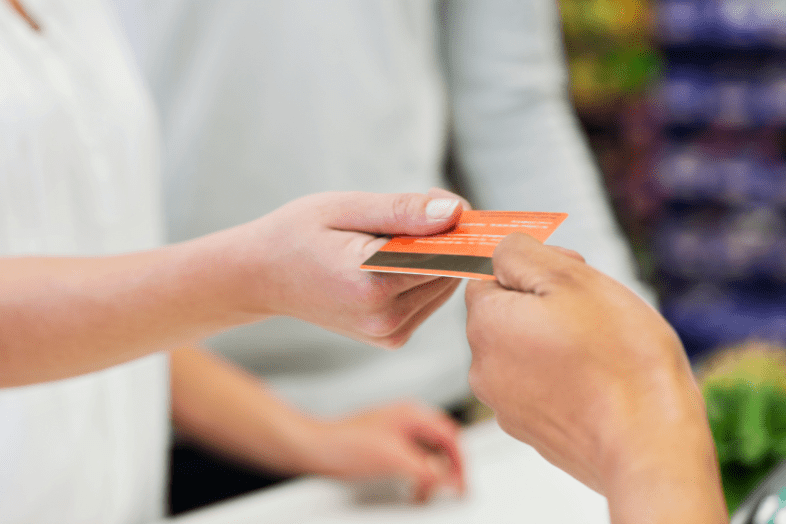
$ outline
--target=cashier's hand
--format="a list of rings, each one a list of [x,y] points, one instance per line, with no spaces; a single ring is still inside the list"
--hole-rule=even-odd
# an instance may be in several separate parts
[[[427,235],[441,232],[455,225],[466,202],[445,190],[434,189],[428,194],[323,193],[300,198],[276,210],[259,220],[236,229],[235,234],[245,235],[246,254],[240,255],[251,261],[247,288],[254,296],[264,300],[264,313],[296,317],[345,335],[383,347],[394,348],[406,342],[416,327],[449,298],[459,284],[458,279],[440,277],[360,271],[359,266],[389,240],[381,235]],[[263,270],[254,271],[253,262],[260,259],[266,260]]]
[[[403,480],[411,485],[413,501],[424,502],[442,488],[459,495],[465,492],[465,481],[462,457],[458,442],[459,432],[458,426],[445,414],[419,404],[401,403],[338,421],[318,424],[312,434],[313,445],[308,447],[309,454],[308,471],[348,480],[391,478]]]
[[[493,254],[494,271],[498,281],[472,281],[465,292],[468,311],[467,332],[473,354],[470,383],[478,397],[496,411],[500,426],[514,437],[535,447],[546,459],[608,497],[612,523],[727,522],[714,451],[702,400],[678,337],[660,315],[627,288],[585,264],[577,254],[542,245],[527,235],[513,234],[502,241]]]

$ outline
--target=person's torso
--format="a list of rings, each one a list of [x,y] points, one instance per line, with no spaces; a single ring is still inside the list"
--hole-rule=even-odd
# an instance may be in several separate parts
[[[249,0],[115,0],[125,15],[126,27],[137,47],[161,112],[165,151],[164,172],[169,240],[179,241],[253,219],[303,195],[322,191],[423,192],[443,183],[442,168],[448,106],[437,51],[437,10],[435,0],[274,0],[260,2]],[[466,376],[469,358],[463,326],[464,310],[458,295],[427,321],[408,345],[394,353],[383,352],[295,319],[281,318],[231,331],[209,342],[225,355],[256,371],[285,398],[310,411],[331,415],[404,396],[448,404],[467,394]]]
[[[410,0],[265,1],[232,0],[228,1],[151,0],[142,4],[138,33],[145,69],[162,113],[169,240],[182,240],[256,218],[300,196],[314,192],[361,190],[379,192],[425,191],[439,182],[445,127],[445,100],[436,55],[434,2]]]
[[[42,29],[37,33],[3,0],[0,5],[0,256],[49,255],[84,256],[152,248],[161,242],[158,141],[154,112],[137,73],[127,66],[130,52],[119,39],[116,21],[100,0],[25,0],[24,5]],[[169,413],[167,356],[160,354],[104,371],[58,382],[0,390],[0,522],[130,524],[162,517]]]

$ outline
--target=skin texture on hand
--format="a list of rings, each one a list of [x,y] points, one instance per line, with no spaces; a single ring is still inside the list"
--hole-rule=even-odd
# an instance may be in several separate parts
[[[657,312],[622,285],[584,264],[579,255],[543,245],[526,235],[513,234],[502,241],[495,251],[493,262],[498,281],[472,282],[467,286],[468,336],[473,353],[470,382],[478,397],[495,410],[501,427],[513,436],[535,447],[545,458],[608,498],[613,523],[727,522],[713,445],[702,401],[681,344],[672,329]]]
[[[442,190],[433,190],[430,195],[412,194],[328,193],[302,198],[255,221],[194,240],[149,251],[114,256],[81,258],[39,257],[0,258],[0,387],[22,385],[95,371],[157,351],[168,350],[237,325],[259,321],[271,315],[290,315],[386,348],[402,345],[416,328],[453,293],[459,282],[454,279],[360,271],[359,265],[386,241],[380,234],[428,235],[454,226],[461,212],[462,200]]]
[[[305,416],[278,398],[253,376],[219,357],[196,348],[186,347],[171,352],[171,374],[173,419],[180,437],[197,443],[231,459],[259,469],[285,474],[311,473],[325,475],[345,480],[402,479],[411,484],[415,501],[426,501],[437,489],[444,488],[463,493],[465,479],[457,425],[442,412],[413,403],[391,405],[333,421],[319,420]]]
[[[298,199],[265,216],[259,223],[241,227],[237,232],[249,234],[241,258],[248,257],[251,262],[265,256],[265,271],[249,271],[248,286],[263,297],[267,314],[292,316],[371,344],[388,348],[400,347],[421,323],[450,297],[459,284],[459,280],[441,277],[360,271],[359,266],[389,240],[386,235],[427,235],[441,232],[455,225],[466,203],[454,194],[436,189],[427,194],[322,193]]]

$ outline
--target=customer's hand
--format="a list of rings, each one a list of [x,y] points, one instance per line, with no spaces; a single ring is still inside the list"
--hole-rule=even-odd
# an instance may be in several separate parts
[[[628,289],[585,264],[577,255],[568,256],[565,251],[545,246],[525,235],[514,234],[501,241],[494,254],[495,281],[472,282],[467,286],[468,335],[473,354],[470,382],[477,396],[495,410],[501,427],[513,436],[534,446],[545,458],[609,498],[612,522],[725,522],[726,516],[713,447],[701,398],[679,339],[660,315]]]
[[[305,454],[310,457],[306,462],[306,470],[338,478],[351,480],[389,478],[403,480],[412,486],[412,497],[414,501],[425,502],[441,488],[457,494],[463,494],[465,490],[464,468],[458,441],[459,428],[446,414],[419,404],[401,403],[337,421],[313,425]]]
[[[257,221],[234,229],[234,235],[241,235],[234,244],[243,246],[239,258],[247,261],[246,292],[270,314],[296,317],[366,342],[385,347],[397,347],[406,342],[416,327],[449,298],[459,284],[457,279],[429,276],[368,272],[359,270],[359,266],[389,240],[384,235],[426,235],[441,232],[455,225],[465,202],[455,195],[442,190],[432,190],[429,195],[415,194],[327,193],[308,196],[289,203]],[[255,266],[261,260],[264,267]]]

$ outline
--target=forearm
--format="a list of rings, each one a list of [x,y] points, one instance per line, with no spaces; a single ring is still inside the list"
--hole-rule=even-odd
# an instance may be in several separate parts
[[[610,438],[612,453],[602,469],[605,482],[603,489],[608,499],[613,524],[661,524],[677,522],[712,524],[728,523],[728,514],[722,489],[714,442],[706,418],[703,398],[689,374],[680,381],[669,379],[662,382],[670,386],[662,390],[652,388],[652,398],[645,400],[651,407],[653,398],[661,406],[650,410],[640,404],[636,410],[650,415],[643,418],[635,414],[619,419],[629,421],[629,426],[615,428],[616,437]]]
[[[0,387],[57,379],[97,370],[195,339],[236,324],[253,320],[253,316],[238,309],[237,276],[219,237],[209,241],[201,240],[151,251],[99,258],[19,258],[0,260]]]
[[[690,436],[684,435],[679,443],[664,452],[664,459],[658,464],[618,478],[607,494],[612,524],[667,524],[679,522],[702,524],[728,524],[728,514],[722,491],[714,448],[711,441],[696,441]]]
[[[320,444],[307,441],[316,426],[315,421],[301,414],[276,397],[255,377],[216,356],[192,347],[186,347],[172,351],[171,362],[173,420],[181,437],[196,442],[232,459],[257,468],[263,468],[284,474],[297,474],[309,469],[310,461],[306,451],[318,448]]]

